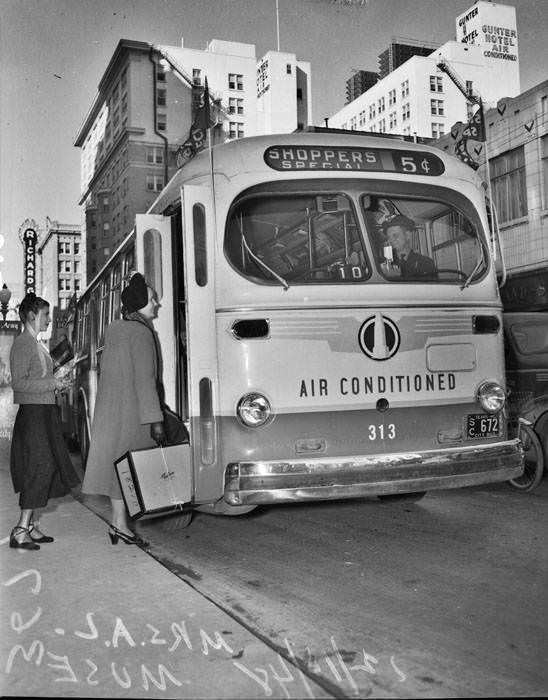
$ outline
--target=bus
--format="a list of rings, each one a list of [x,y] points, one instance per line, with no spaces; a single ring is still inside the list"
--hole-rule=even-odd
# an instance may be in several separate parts
[[[88,447],[105,327],[120,314],[120,290],[130,270],[138,269],[156,291],[161,305],[155,325],[162,351],[162,375],[167,404],[186,422],[190,437],[192,476],[186,509],[236,516],[266,504],[369,497],[417,500],[429,491],[511,480],[523,472],[523,452],[518,436],[508,434],[501,302],[495,264],[496,241],[490,232],[486,190],[477,174],[467,165],[437,149],[409,141],[317,129],[312,131],[246,138],[206,148],[176,173],[146,214],[136,216],[136,226],[79,298],[74,328],[75,372],[72,407],[83,457]]]

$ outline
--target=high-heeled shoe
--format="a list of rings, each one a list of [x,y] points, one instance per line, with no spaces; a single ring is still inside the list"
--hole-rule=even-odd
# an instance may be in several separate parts
[[[21,526],[17,526],[13,528],[10,537],[9,544],[10,548],[15,548],[29,550],[39,550],[40,546],[30,539],[32,541],[26,540],[19,542],[15,537],[22,532],[27,533],[30,538],[30,533],[29,529]]]
[[[121,531],[111,524],[108,534],[112,544],[115,545],[117,544],[119,539],[128,545],[134,544],[140,546],[148,546],[149,543],[136,534],[130,535]]]
[[[32,523],[28,530],[30,536],[33,542],[42,544],[43,543],[49,543],[54,542],[54,538],[50,536],[45,535],[41,533],[40,536],[33,536],[33,531],[37,531],[39,532],[34,523]]]

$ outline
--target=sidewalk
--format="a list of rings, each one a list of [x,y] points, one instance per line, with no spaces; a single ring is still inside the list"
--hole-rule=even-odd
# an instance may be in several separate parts
[[[2,696],[142,698],[317,698],[332,697],[229,616],[156,561],[147,551],[120,543],[112,547],[104,520],[70,496],[52,500],[40,518],[44,532],[56,538],[54,543],[42,545],[38,552],[9,549],[9,534],[18,517],[18,503],[9,474],[9,427],[3,417],[0,441],[0,691]]]

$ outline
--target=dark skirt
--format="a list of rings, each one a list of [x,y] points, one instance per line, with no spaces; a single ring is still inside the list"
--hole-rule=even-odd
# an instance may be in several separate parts
[[[80,480],[71,460],[61,432],[58,406],[54,404],[22,404],[19,408],[14,425],[11,445],[10,466],[13,485],[15,492],[20,494],[19,503],[21,509],[32,509],[46,506],[49,498],[63,497],[79,484]]]

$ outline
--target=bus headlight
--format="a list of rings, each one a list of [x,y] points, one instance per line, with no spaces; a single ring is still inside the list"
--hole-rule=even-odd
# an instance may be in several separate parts
[[[489,413],[497,413],[504,407],[505,401],[505,393],[503,388],[497,383],[493,381],[485,381],[478,387],[476,395],[477,400],[484,410]]]
[[[239,401],[237,407],[237,414],[243,424],[249,427],[258,427],[264,425],[271,415],[271,405],[267,398],[263,395],[257,392],[253,392],[243,396]]]

